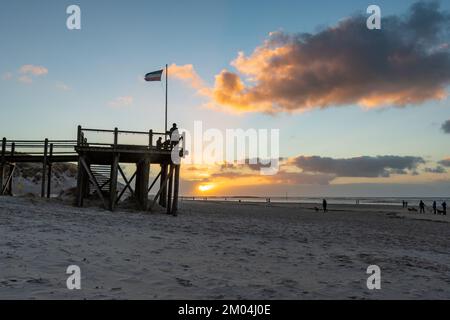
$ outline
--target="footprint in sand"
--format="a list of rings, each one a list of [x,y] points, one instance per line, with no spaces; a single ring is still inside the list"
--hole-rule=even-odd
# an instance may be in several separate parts
[[[180,278],[176,278],[176,281],[181,285],[185,287],[192,287],[193,285],[190,280],[188,280]]]

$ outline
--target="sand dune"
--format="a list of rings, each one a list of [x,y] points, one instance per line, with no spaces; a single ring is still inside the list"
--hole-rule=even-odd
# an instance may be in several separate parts
[[[93,207],[80,209],[58,200],[0,197],[0,260],[0,299],[84,299],[184,299],[415,299],[450,299],[450,222],[447,217],[412,214],[387,206],[332,206],[329,213],[318,213],[311,209],[315,205],[231,203],[183,201],[178,218],[159,213],[146,214],[122,210],[112,213]],[[72,264],[80,265],[82,276],[82,290],[68,290],[66,286],[66,267]],[[382,290],[368,291],[366,269],[369,264],[378,264],[382,271]]]

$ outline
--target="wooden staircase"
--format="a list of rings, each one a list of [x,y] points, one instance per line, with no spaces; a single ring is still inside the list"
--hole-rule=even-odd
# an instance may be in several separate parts
[[[111,165],[91,165],[90,167],[93,175],[97,181],[103,194],[106,195],[110,193],[111,187]]]

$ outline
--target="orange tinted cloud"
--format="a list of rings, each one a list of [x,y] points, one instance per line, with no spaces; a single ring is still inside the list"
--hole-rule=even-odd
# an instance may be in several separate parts
[[[40,76],[48,74],[48,69],[42,66],[28,64],[26,65],[21,66],[19,71],[23,74],[30,74],[36,76]]]
[[[429,100],[444,99],[447,95],[446,88],[450,83],[450,51],[447,31],[450,27],[450,15],[440,9],[436,2],[420,2],[413,5],[407,15],[383,17],[383,26],[381,30],[368,30],[366,26],[366,16],[357,15],[342,21],[337,25],[314,34],[289,34],[281,32],[273,32],[266,41],[248,56],[241,52],[231,64],[237,71],[222,70],[215,78],[214,87],[208,88],[200,79],[191,65],[178,67],[179,78],[190,81],[193,87],[211,100],[211,104],[226,110],[232,110],[242,112],[266,112],[301,111],[316,108],[356,104],[366,108],[372,108],[384,106],[402,106],[422,103]]]

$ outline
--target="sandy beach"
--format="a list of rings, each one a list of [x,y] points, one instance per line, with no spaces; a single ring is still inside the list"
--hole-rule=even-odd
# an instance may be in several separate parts
[[[178,218],[161,213],[140,213],[122,209],[112,213],[96,207],[78,209],[63,200],[20,197],[0,197],[0,299],[345,299],[450,299],[450,218],[446,217],[411,213],[393,206],[345,205],[332,205],[328,213],[316,212],[313,204],[279,204],[182,201]],[[66,267],[74,264],[81,268],[81,290],[68,290],[66,286]],[[381,290],[368,290],[366,268],[374,263],[381,268]]]

